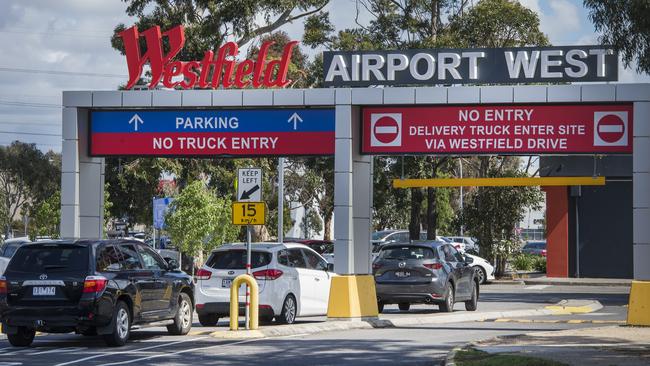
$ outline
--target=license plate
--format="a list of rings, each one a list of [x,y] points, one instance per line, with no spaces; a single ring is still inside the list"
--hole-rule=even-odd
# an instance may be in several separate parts
[[[395,272],[396,277],[400,277],[401,278],[406,277],[410,277],[410,272],[406,271],[397,271],[399,272]]]
[[[230,288],[232,284],[232,279],[222,279],[222,287],[225,288]]]
[[[48,287],[33,287],[33,296],[54,296],[56,291],[56,289],[53,285]]]

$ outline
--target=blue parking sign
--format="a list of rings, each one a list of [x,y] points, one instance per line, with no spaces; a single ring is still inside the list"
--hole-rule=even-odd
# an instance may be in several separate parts
[[[165,216],[169,208],[170,203],[174,200],[172,199],[174,198],[169,197],[165,198],[153,199],[153,222],[154,228],[159,229],[163,229],[165,225]]]

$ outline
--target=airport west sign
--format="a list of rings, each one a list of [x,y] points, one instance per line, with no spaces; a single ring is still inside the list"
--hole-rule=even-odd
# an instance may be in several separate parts
[[[350,86],[395,85],[475,84],[550,82],[593,82],[616,81],[618,77],[618,55],[612,48],[604,46],[562,46],[552,47],[493,48],[459,49],[421,49],[386,51],[360,51],[348,52],[338,51],[324,52],[324,85],[337,87]]]
[[[242,109],[238,110],[222,109],[142,110],[100,110],[90,111],[90,155],[95,156],[269,156],[304,155],[334,155],[334,109],[277,109]]]

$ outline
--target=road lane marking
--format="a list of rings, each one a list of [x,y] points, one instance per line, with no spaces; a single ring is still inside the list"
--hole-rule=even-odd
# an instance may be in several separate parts
[[[542,290],[547,288],[551,286],[549,285],[534,285],[530,286],[524,287],[525,290]]]
[[[247,343],[251,343],[256,341],[265,340],[262,338],[255,339],[248,339],[236,342],[230,343],[220,343],[215,345],[192,348],[169,353],[164,353],[141,358],[124,361],[108,363],[99,366],[109,366],[129,364],[131,363],[149,360],[157,358],[164,357],[173,356],[190,352],[200,351],[218,347],[225,347],[237,345]],[[286,336],[274,337],[274,339],[289,338],[300,337],[305,335],[301,334],[297,334],[295,335],[290,335]],[[212,357],[229,353],[229,351],[209,355]]]
[[[86,351],[87,347],[65,347],[63,348],[58,348],[51,350],[30,353],[30,355],[37,355],[53,353],[72,352],[80,351],[85,349]]]
[[[74,364],[102,357],[113,355],[127,354],[140,352],[151,349],[169,346],[182,343],[195,341],[208,338],[209,337],[198,337],[200,338],[195,338],[178,341],[174,342],[159,344],[152,346],[123,351],[117,352],[103,352],[99,354],[72,361],[57,364],[56,366],[65,366]]]

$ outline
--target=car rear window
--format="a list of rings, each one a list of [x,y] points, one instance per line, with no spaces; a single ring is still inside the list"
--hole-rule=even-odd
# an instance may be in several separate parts
[[[409,259],[436,259],[434,251],[430,248],[418,246],[391,246],[393,247],[382,248],[378,258],[385,259],[398,259],[402,260]]]
[[[216,269],[245,269],[245,265],[247,260],[246,250],[229,250],[227,251],[218,251],[212,254],[206,263],[209,267]],[[252,251],[252,256],[251,267],[256,268],[266,266],[270,263],[272,257],[271,253],[258,251]]]
[[[42,245],[34,246],[30,245],[20,247],[16,252],[9,264],[6,273],[13,272],[32,273],[55,272],[55,271],[66,272],[85,273],[88,269],[88,247],[76,245]]]

